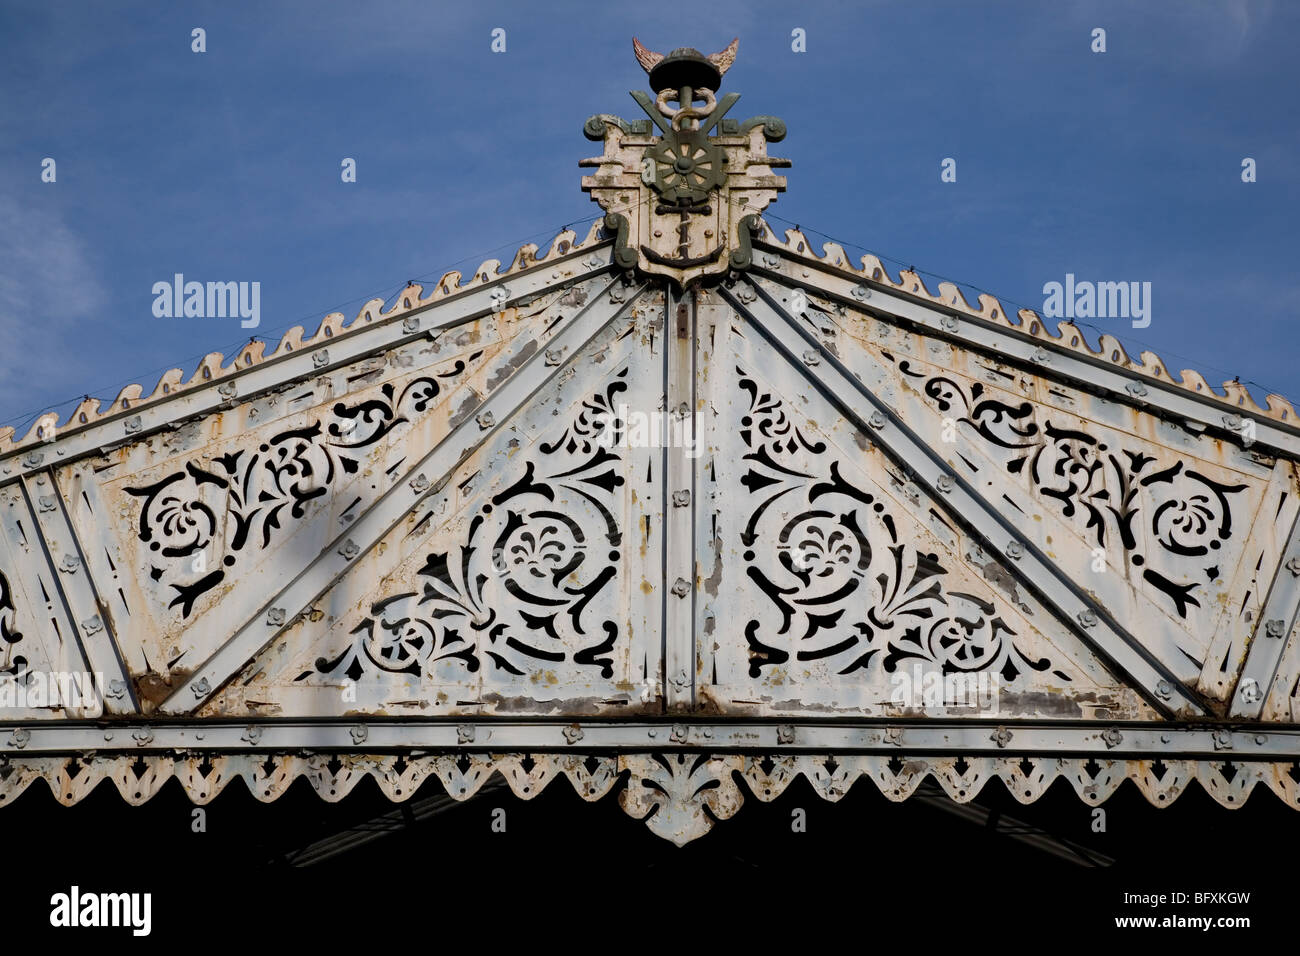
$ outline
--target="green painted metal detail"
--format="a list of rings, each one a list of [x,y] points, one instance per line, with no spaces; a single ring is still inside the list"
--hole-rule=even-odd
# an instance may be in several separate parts
[[[755,213],[743,217],[740,222],[738,233],[738,248],[734,250],[729,260],[731,267],[737,271],[747,270],[752,264],[753,259],[752,240],[760,235],[762,231],[761,217]]]
[[[751,118],[740,124],[737,133],[746,134],[752,129],[759,126],[763,127],[765,139],[770,142],[779,142],[785,138],[787,131],[786,124],[780,118],[769,115],[760,115]]]
[[[649,120],[639,120],[627,121],[613,114],[603,113],[593,115],[586,120],[583,129],[584,134],[589,140],[598,141],[604,141],[607,125],[612,125],[620,129],[624,134],[635,135],[646,135],[650,133],[652,126]]]
[[[697,132],[682,130],[665,137],[645,150],[645,159],[654,169],[653,186],[666,203],[674,205],[697,205],[706,201],[710,192],[725,182],[727,158],[724,151],[708,137]]]
[[[698,50],[688,47],[673,49],[649,72],[649,81],[652,88],[657,90],[667,88],[676,89],[686,85],[695,88],[701,87],[716,91],[721,84],[723,70]]]
[[[775,143],[786,137],[786,125],[780,118],[765,114],[742,121],[725,118],[741,97],[738,93],[718,93],[721,78],[734,60],[736,41],[729,48],[709,58],[690,48],[680,48],[664,58],[635,44],[639,61],[651,76],[651,90],[628,91],[648,118],[634,121],[603,113],[590,116],[583,128],[588,139],[607,142],[607,154],[619,172],[584,180],[584,185],[607,211],[604,228],[614,240],[614,261],[617,268],[644,271],[692,282],[725,274],[726,268],[708,268],[725,260],[726,267],[744,271],[753,265],[753,241],[764,229],[749,200],[765,205],[772,199],[770,189],[784,190],[784,179],[750,172],[750,166],[788,167],[789,161],[765,156],[763,149],[748,143],[754,130],[761,130],[764,140]],[[628,211],[626,189],[640,193],[634,211]],[[619,134],[647,137],[618,144]],[[592,160],[586,165],[605,165],[604,161]],[[738,219],[744,206],[750,214]]]
[[[603,222],[604,228],[615,236],[615,241],[613,258],[616,265],[624,269],[634,269],[638,262],[637,251],[629,246],[629,223],[626,217],[617,213],[607,213]]]

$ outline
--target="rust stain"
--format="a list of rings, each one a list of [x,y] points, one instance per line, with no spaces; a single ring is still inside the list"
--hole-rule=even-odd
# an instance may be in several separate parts
[[[150,671],[132,678],[137,694],[142,701],[155,707],[167,698],[178,685],[183,684],[193,671],[176,669],[167,678],[156,672]]]

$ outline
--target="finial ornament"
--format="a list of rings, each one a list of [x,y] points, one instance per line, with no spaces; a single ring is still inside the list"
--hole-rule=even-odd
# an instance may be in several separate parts
[[[583,128],[588,138],[604,142],[606,152],[579,165],[597,167],[596,175],[583,177],[582,186],[606,212],[605,228],[616,237],[615,261],[622,267],[645,275],[670,277],[681,287],[748,268],[752,261],[751,240],[763,230],[759,214],[785,189],[786,181],[771,170],[790,165],[788,161],[767,156],[765,144],[783,139],[785,124],[773,116],[759,116],[743,122],[724,118],[740,97],[737,93],[716,96],[723,76],[735,62],[739,39],[709,57],[690,47],[677,48],[666,56],[647,49],[634,36],[633,49],[639,63],[648,72],[652,96],[641,90],[630,93],[650,119],[627,121],[609,114],[597,114]]]
[[[693,48],[678,48],[667,56],[648,50],[633,36],[634,52],[640,64],[650,76],[651,88],[657,92],[662,89],[675,88],[685,81],[694,88],[698,86],[716,91],[720,85],[721,79],[734,63],[738,48],[738,37],[734,39],[728,47],[716,53],[706,56]]]
[[[647,74],[664,58],[662,54],[651,51],[644,47],[634,35],[633,42],[634,52],[640,64],[647,73]]]

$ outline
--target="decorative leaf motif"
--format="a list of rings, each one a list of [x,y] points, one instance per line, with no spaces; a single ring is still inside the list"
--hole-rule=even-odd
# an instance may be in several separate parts
[[[675,753],[671,754],[626,754],[619,757],[620,768],[632,771],[627,786],[619,795],[620,804],[629,815],[645,821],[652,832],[681,846],[706,834],[717,820],[728,820],[741,808],[743,797],[731,774],[743,768],[745,758],[740,755],[711,757],[705,754]]]

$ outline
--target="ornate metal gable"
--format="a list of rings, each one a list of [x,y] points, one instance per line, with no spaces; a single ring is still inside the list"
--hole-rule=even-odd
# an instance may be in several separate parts
[[[1095,351],[1069,323],[1050,333],[1032,312],[1011,317],[988,295],[973,307],[950,285],[933,294],[910,271],[894,279],[870,256],[855,265],[833,244],[817,255],[798,231],[775,237],[760,214],[785,186],[765,148],[784,134],[777,119],[727,120],[736,95],[715,96],[736,44],[720,55],[639,53],[655,95],[634,94],[650,120],[594,116],[585,131],[606,147],[583,186],[607,214],[585,239],[564,231],[549,247],[405,291],[388,312],[372,301],[350,325],[334,313],[311,338],[293,329],[270,356],[254,343],[230,361],[211,355],[188,380],[174,370],[147,397],[134,385],[103,411],[91,400],[63,424],[48,415],[20,442],[0,433],[0,806],[40,778],[67,804],[110,778],[128,802],[146,801],[173,775],[196,802],[208,802],[235,776],[266,801],[304,775],[324,800],[340,800],[366,774],[399,801],[435,775],[455,798],[469,798],[496,771],[525,799],[563,775],[590,801],[616,790],[626,810],[677,843],[700,836],[751,796],[771,800],[801,773],[829,800],[865,776],[900,801],[930,775],[958,802],[971,799],[995,776],[1026,803],[1064,776],[1086,803],[1101,803],[1127,778],[1163,806],[1195,778],[1225,807],[1239,807],[1260,780],[1295,807],[1300,700],[1300,496],[1295,411],[1280,398],[1261,409],[1239,385],[1221,395],[1190,371],[1177,378],[1150,352],[1134,361],[1107,335]]]

